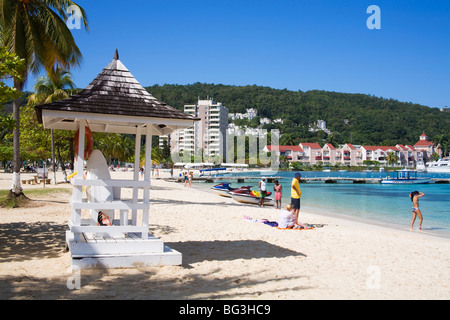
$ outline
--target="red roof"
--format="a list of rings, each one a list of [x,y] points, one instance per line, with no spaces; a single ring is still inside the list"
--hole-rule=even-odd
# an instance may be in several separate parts
[[[349,143],[344,144],[350,147],[348,148],[355,149],[355,147],[350,143]]]
[[[278,147],[278,151],[282,152],[291,151],[303,152],[303,149],[299,146],[294,146],[284,145],[276,146],[268,145],[266,146],[269,151],[271,151],[276,148]]]
[[[391,150],[394,151],[398,151],[400,150],[396,147],[394,146],[362,146],[365,150],[369,150],[374,151],[378,150],[387,151]]]
[[[416,147],[428,147],[432,145],[433,143],[432,141],[424,140],[420,140],[413,146]]]
[[[320,145],[317,143],[300,143],[300,146],[304,147],[306,146],[311,148],[312,149],[321,149]]]
[[[331,143],[327,143],[326,146],[327,146],[331,149],[334,150],[335,148]]]

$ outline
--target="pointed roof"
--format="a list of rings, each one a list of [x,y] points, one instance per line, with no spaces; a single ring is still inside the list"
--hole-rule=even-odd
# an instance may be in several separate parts
[[[199,120],[195,117],[187,114],[170,106],[163,102],[159,101],[148,92],[134,77],[119,59],[117,48],[113,59],[84,90],[68,98],[51,103],[38,106],[36,108],[38,118],[42,123],[42,110],[49,110],[73,112],[87,114],[96,114],[141,117],[171,119],[188,120],[194,121]]]

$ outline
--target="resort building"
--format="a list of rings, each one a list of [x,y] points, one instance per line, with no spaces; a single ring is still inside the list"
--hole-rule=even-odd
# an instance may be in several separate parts
[[[388,153],[393,152],[397,157],[396,166],[414,167],[419,163],[425,163],[431,160],[431,155],[437,151],[432,141],[429,141],[426,134],[422,134],[419,140],[414,146],[398,144],[394,146],[364,146],[354,145],[347,143],[336,148],[332,144],[328,143],[322,147],[317,143],[301,143],[297,146],[278,146],[278,150],[279,155],[284,155],[288,161],[314,165],[320,163],[327,165],[343,165],[360,166],[364,164],[364,161],[377,161],[383,166],[388,166]],[[268,152],[275,150],[274,146],[267,145],[264,150]]]
[[[297,161],[303,157],[303,149],[299,146],[292,146],[282,145],[278,146],[266,145],[263,149],[264,152],[272,152],[270,153],[276,152],[276,153],[278,157],[283,156],[284,156],[286,160],[290,162],[293,161]]]
[[[184,106],[184,113],[191,115],[200,119],[194,126],[183,130],[176,131],[169,137],[170,141],[171,152],[186,153],[192,155],[197,154],[202,151],[205,156],[213,156],[223,154],[226,147],[226,140],[228,124],[228,109],[220,103],[208,98],[207,100],[199,100],[196,104]],[[162,146],[163,140],[169,138],[160,136],[160,146]]]
[[[300,143],[299,145],[303,150],[303,155],[298,161],[302,162],[303,163],[316,164],[320,162],[323,162],[322,155],[323,152],[322,149],[318,143]]]
[[[428,136],[424,133],[420,136],[419,142],[418,140],[414,146],[413,146],[416,151],[417,149],[417,160],[422,162],[425,163],[431,160],[431,157],[434,152],[436,152],[435,147],[433,142],[428,140]]]

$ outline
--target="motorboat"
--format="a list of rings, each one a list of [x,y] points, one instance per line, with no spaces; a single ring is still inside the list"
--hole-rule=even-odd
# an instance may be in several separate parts
[[[260,198],[260,193],[261,192],[248,189],[240,189],[242,190],[238,190],[230,191],[229,193],[234,200],[241,203],[259,204]],[[264,205],[275,205],[275,201],[271,197],[270,199],[271,192],[267,192],[266,196],[264,199]]]
[[[388,173],[387,177],[382,179],[381,178],[381,183],[384,184],[425,184],[430,182],[430,178],[418,178],[418,172],[414,170],[410,170],[404,169]]]
[[[216,185],[210,188],[217,194],[224,197],[228,197],[231,198],[231,196],[229,193],[230,191],[234,191],[240,189],[246,189],[250,190],[251,186],[244,186],[233,188],[229,185],[231,184],[227,182],[225,182]]]
[[[416,170],[419,172],[426,172],[426,167],[423,161],[421,160],[419,160],[416,165]]]
[[[446,158],[442,158],[437,161],[429,162],[426,168],[426,171],[429,173],[450,173],[450,157],[444,157]]]

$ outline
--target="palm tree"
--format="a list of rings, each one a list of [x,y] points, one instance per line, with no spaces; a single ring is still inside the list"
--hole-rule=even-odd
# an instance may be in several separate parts
[[[443,156],[442,155],[442,144],[445,140],[445,134],[438,134],[433,140],[433,146],[438,152],[439,157]]]
[[[395,152],[390,151],[392,152],[389,152],[386,158],[386,159],[388,163],[389,164],[395,164],[399,159],[399,158],[395,153]]]
[[[40,77],[36,82],[34,89],[35,93],[30,96],[28,100],[28,105],[36,105],[49,103],[67,98],[76,92],[76,87],[71,77],[71,73],[57,66],[50,71],[46,77]]]
[[[280,139],[280,145],[293,145],[295,144],[295,140],[292,134],[286,133],[282,135]]]
[[[26,0],[0,0],[0,46],[6,47],[9,52],[14,53],[20,58],[25,60],[27,68],[21,79],[14,77],[14,88],[19,91],[23,91],[28,72],[36,73],[43,68],[47,71],[53,70],[54,64],[68,68],[80,64],[82,56],[66,23],[67,17],[67,9],[71,6],[77,6],[81,14],[81,18],[85,28],[88,28],[85,11],[74,2],[70,0],[48,0],[44,1]],[[17,196],[22,194],[22,189],[20,183],[20,169],[21,165],[20,154],[20,100],[16,99],[13,103],[13,117],[15,121],[15,127],[13,135],[13,144],[14,150],[13,163],[14,163],[12,184],[10,196]]]
[[[34,89],[35,93],[30,96],[28,100],[27,106],[35,106],[41,104],[49,103],[67,98],[78,91],[71,77],[71,73],[56,65],[55,68],[48,72],[47,77],[40,77],[36,82]],[[57,144],[58,150],[62,147],[61,142],[67,139],[69,143],[73,143],[73,134],[69,131],[62,131],[57,134]],[[55,142],[53,129],[51,129],[52,162],[54,168],[56,168],[55,163],[54,140]],[[62,166],[62,169],[66,182],[67,178],[63,159],[59,156],[62,154],[58,152],[60,162]],[[54,183],[56,183],[55,169],[54,171]]]
[[[442,144],[442,149],[443,153],[442,156],[445,157],[448,155],[448,151],[450,150],[450,141],[446,140],[448,141],[443,141]]]

